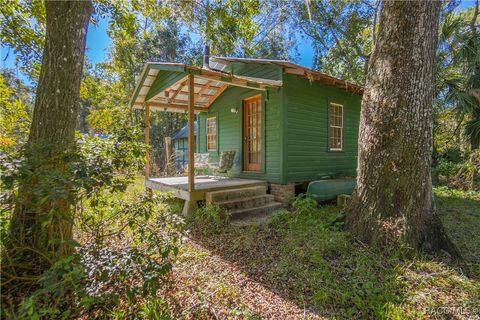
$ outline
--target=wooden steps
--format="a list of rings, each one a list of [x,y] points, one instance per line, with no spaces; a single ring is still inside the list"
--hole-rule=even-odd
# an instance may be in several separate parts
[[[266,193],[267,188],[266,185],[249,186],[218,191],[208,192],[205,194],[207,203],[215,203],[229,212],[231,220],[234,222],[238,220],[265,218],[273,212],[282,208],[282,204],[275,202],[272,195]]]
[[[262,206],[244,209],[240,209],[231,211],[229,211],[231,218],[231,220],[238,220],[250,218],[255,218],[268,216],[275,211],[280,209],[283,207],[282,204],[276,202],[272,202]]]

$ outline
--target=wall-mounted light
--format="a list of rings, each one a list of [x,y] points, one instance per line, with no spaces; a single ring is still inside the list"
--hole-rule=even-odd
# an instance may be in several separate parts
[[[232,108],[231,107],[231,111],[230,109],[231,113],[233,113],[237,114],[239,112],[238,108],[234,108],[236,107]]]

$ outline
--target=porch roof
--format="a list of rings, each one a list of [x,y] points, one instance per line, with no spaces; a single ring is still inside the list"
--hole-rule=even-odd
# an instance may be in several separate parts
[[[311,81],[315,81],[344,90],[351,93],[362,95],[364,87],[355,84],[293,63],[285,60],[244,58],[211,56],[209,68],[203,68],[180,63],[158,62],[147,62],[136,85],[130,104],[133,108],[140,109],[147,103],[152,110],[161,110],[177,112],[185,112],[188,105],[188,88],[187,79],[190,74],[194,75],[194,106],[195,112],[206,111],[228,86],[236,86],[249,88],[262,91],[268,88],[277,88],[282,87],[283,81],[240,75],[228,71],[228,63],[237,62],[245,64],[264,64],[279,66],[285,73],[307,78]]]
[[[282,81],[259,78],[255,78],[230,74],[225,72],[192,66],[180,63],[154,62],[148,62],[144,67],[129,104],[136,109],[142,109],[146,103],[153,110],[162,110],[176,112],[186,112],[188,104],[188,75],[194,75],[194,108],[196,112],[208,110],[209,106],[215,101],[228,86],[236,86],[249,88],[263,91],[269,88],[278,88],[282,86]]]

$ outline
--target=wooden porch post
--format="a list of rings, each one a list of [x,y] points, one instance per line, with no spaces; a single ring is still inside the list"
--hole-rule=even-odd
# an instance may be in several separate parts
[[[149,147],[150,141],[150,108],[148,104],[146,104],[145,107],[145,142]],[[145,179],[148,179],[150,175],[150,153],[148,150],[146,154],[145,173]]]
[[[194,75],[190,74],[188,76],[188,191],[191,192],[195,191],[194,182],[195,177],[194,176],[195,172],[194,163],[194,115]]]

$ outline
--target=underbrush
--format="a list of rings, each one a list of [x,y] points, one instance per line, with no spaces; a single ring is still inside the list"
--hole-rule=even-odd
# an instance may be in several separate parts
[[[193,233],[200,234],[205,236],[209,235],[212,236],[219,233],[223,231],[224,228],[228,226],[229,218],[229,214],[219,206],[216,204],[207,204],[197,209],[194,213],[187,216],[187,222]]]
[[[124,318],[138,313],[153,314],[160,312],[155,304],[160,302],[156,292],[162,292],[167,285],[168,274],[172,268],[172,258],[176,255],[183,237],[184,221],[172,212],[170,205],[174,203],[168,195],[134,193],[130,195],[120,194],[105,194],[93,200],[76,217],[76,229],[75,252],[69,257],[59,260],[45,273],[39,278],[39,288],[22,301],[18,307],[3,305],[3,314],[8,318],[16,319],[33,318],[69,318],[86,316],[90,318]]]
[[[147,147],[140,142],[142,132],[139,128],[122,123],[108,139],[82,137],[81,142],[57,156],[68,157],[68,169],[48,166],[49,159],[38,157],[24,157],[33,151],[26,149],[1,159],[1,195],[0,218],[2,247],[1,264],[1,276],[2,300],[1,317],[11,319],[128,318],[140,313],[151,313],[152,303],[162,297],[172,266],[172,261],[184,236],[184,221],[172,212],[178,211],[178,204],[168,195],[142,191],[143,187],[139,184],[135,184],[137,173],[144,165],[143,160]],[[27,192],[32,196],[28,214],[15,218],[15,208],[22,201],[20,195]],[[36,181],[29,190],[20,190],[25,181]],[[24,228],[25,232],[13,232],[13,226]],[[56,228],[62,229],[65,233],[49,233]],[[48,144],[34,147],[43,150],[48,149]],[[53,204],[62,203],[61,211]],[[61,252],[54,249],[59,247],[64,248]]]
[[[341,210],[333,205],[318,207],[315,202],[307,198],[300,198],[295,201],[292,211],[283,210],[274,214],[268,224],[245,227],[229,227],[213,238],[201,238],[202,243],[221,256],[241,266],[243,272],[285,298],[295,301],[299,307],[314,308],[322,316],[341,318],[363,318],[414,319],[446,317],[456,319],[463,319],[475,317],[479,308],[480,284],[476,279],[467,277],[459,267],[451,264],[447,258],[414,253],[409,249],[386,252],[353,241],[340,225],[335,222]],[[464,208],[474,211],[478,206],[477,199],[473,204],[462,196]],[[478,230],[473,226],[463,226],[472,232]],[[478,241],[475,247],[467,248],[478,253]],[[446,227],[449,232],[452,227],[447,218]],[[458,212],[448,212],[452,220]],[[462,210],[459,206],[451,210]],[[440,204],[440,210],[444,210],[444,206]]]
[[[434,179],[437,184],[457,189],[468,191],[480,191],[480,150],[476,150],[464,159],[456,159],[454,161],[448,158],[440,158],[432,173]]]

